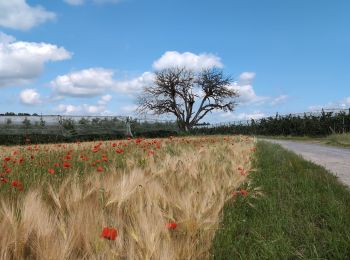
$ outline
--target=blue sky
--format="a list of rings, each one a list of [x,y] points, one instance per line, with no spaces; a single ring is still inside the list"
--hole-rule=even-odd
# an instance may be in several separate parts
[[[216,112],[203,121],[222,122],[269,115],[308,111],[322,108],[350,108],[350,1],[312,0],[218,0],[212,1],[186,0],[54,0],[50,1],[30,0],[0,0],[0,90],[2,94],[0,101],[0,112],[10,111],[49,114],[132,115],[135,108],[135,98],[145,85],[152,81],[153,70],[164,68],[172,64],[188,66],[193,69],[199,69],[203,64],[220,67],[236,81],[234,86],[240,94],[235,112],[231,113]]]

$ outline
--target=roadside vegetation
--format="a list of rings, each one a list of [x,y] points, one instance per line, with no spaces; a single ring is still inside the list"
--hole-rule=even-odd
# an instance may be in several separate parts
[[[326,137],[326,142],[324,143],[337,146],[350,147],[350,133],[345,133],[343,134],[333,134]]]
[[[334,146],[341,147],[350,147],[350,133],[344,133],[342,134],[332,134],[328,136],[324,137],[320,137],[300,136],[258,136],[258,138],[275,139],[281,140],[302,141],[307,142],[316,143]]]
[[[212,252],[215,259],[350,259],[350,193],[348,188],[338,182],[337,178],[323,168],[305,160],[298,156],[281,148],[277,145],[259,141],[258,143],[254,166],[257,170],[250,175],[252,186],[260,188],[264,196],[257,199],[251,196],[240,197],[233,203],[227,203],[224,209],[224,216],[215,238]]]
[[[255,120],[235,122],[231,124],[207,125],[192,130],[192,134],[203,134],[207,135],[214,134],[237,134],[250,135],[273,136],[287,136],[300,137],[304,136],[323,137],[333,134],[342,133],[350,133],[350,110],[338,110],[327,112],[323,110],[321,112],[298,114],[280,115],[272,116]]]

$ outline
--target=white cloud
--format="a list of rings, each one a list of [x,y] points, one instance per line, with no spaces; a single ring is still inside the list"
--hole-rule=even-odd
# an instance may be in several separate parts
[[[350,107],[350,96],[337,101],[328,102],[327,104],[323,105],[315,105],[309,106],[309,108],[308,109],[312,111],[318,111],[322,109],[349,109]]]
[[[256,75],[256,73],[254,72],[244,72],[240,74],[239,79],[240,84],[250,84],[254,79]]]
[[[233,89],[237,91],[239,95],[238,102],[242,105],[263,103],[269,99],[268,97],[260,96],[256,95],[252,85],[254,79],[256,75],[254,72],[244,72],[240,74],[238,81],[234,83],[231,87]]]
[[[221,60],[218,56],[211,54],[205,54],[207,53],[197,55],[189,52],[180,53],[176,51],[168,51],[163,54],[160,58],[153,63],[153,69],[160,70],[173,67],[184,67],[195,70],[200,70],[206,68],[211,68],[215,67],[222,68],[223,64],[222,65]]]
[[[238,114],[231,112],[222,112],[220,115],[221,117],[226,119],[227,120],[244,120],[259,119],[267,116],[266,115],[266,114],[262,112],[258,111],[253,111],[255,112],[247,112],[249,113],[243,112]]]
[[[77,71],[64,75],[59,76],[50,83],[54,91],[55,95],[60,96],[83,97],[91,97],[105,94],[107,91],[112,90],[116,92],[128,94],[129,93],[136,93],[142,90],[144,86],[151,84],[154,78],[154,74],[150,72],[145,72],[140,76],[132,79],[120,80],[114,79],[114,71],[102,68],[90,68],[83,70]]]
[[[274,98],[272,98],[272,100],[270,104],[274,106],[275,105],[281,104],[285,102],[286,102],[286,101],[289,97],[286,95],[282,95],[278,96]]]
[[[22,104],[29,105],[38,105],[38,104],[42,103],[41,97],[39,93],[35,90],[37,89],[26,89],[22,91],[21,90],[20,96],[20,100]]]
[[[35,26],[48,20],[52,20],[56,17],[55,13],[47,11],[43,7],[39,6],[34,7],[27,4],[25,0],[0,0],[0,26],[13,29],[28,30]]]
[[[232,87],[233,89],[237,91],[239,95],[238,102],[239,104],[243,105],[257,104],[261,104],[268,100],[269,99],[268,97],[260,96],[256,95],[252,85],[244,85],[234,84]]]
[[[106,105],[110,100],[111,102],[112,96],[108,94],[109,95],[106,95],[102,96],[100,100],[98,101],[98,105],[102,105],[100,106]]]
[[[96,96],[104,94],[108,89],[113,87],[115,83],[113,79],[113,71],[101,68],[91,68],[88,69],[77,71],[64,75],[59,76],[50,83],[54,91],[57,95],[77,97],[83,97]]]
[[[68,104],[69,105],[63,104],[61,104],[57,107],[56,107],[55,111],[61,113],[65,115],[70,114],[75,114],[79,112],[80,110],[81,112],[81,106],[79,106]]]
[[[1,33],[0,36],[0,87],[6,86],[17,85],[28,83],[39,76],[42,73],[45,63],[51,61],[59,61],[71,58],[71,53],[70,53],[62,47],[59,47],[55,45],[45,43],[41,43],[17,41],[11,36]]]
[[[153,84],[154,78],[154,74],[150,72],[144,72],[141,76],[128,80],[123,80],[115,81],[113,88],[113,90],[117,92],[128,93],[136,93],[141,91],[144,87],[148,85]]]
[[[6,34],[2,32],[0,32],[0,44],[8,44],[15,41],[16,39],[12,36]]]
[[[121,2],[121,0],[120,0],[92,0],[90,1],[96,4],[107,4],[112,3],[110,4],[117,3]],[[86,0],[65,0],[63,1],[71,5],[77,6],[85,4],[88,1]]]
[[[135,116],[136,115],[136,111],[138,107],[137,105],[129,104],[131,105],[126,105],[122,107],[121,108],[119,112],[123,115],[128,116],[133,115],[131,116]]]
[[[113,97],[109,95],[105,95],[98,101],[96,105],[84,104],[81,105],[63,104],[58,105],[55,109],[55,111],[64,115],[109,115],[113,113],[107,110],[107,106],[108,102],[110,102],[112,98]]]
[[[281,95],[276,97],[266,96],[258,96],[255,92],[254,88],[253,87],[253,81],[256,75],[254,72],[244,72],[240,74],[238,81],[234,83],[231,87],[233,89],[237,91],[239,95],[238,102],[241,105],[260,105],[269,103],[271,105],[276,105],[280,104],[284,102],[288,99],[288,95]]]

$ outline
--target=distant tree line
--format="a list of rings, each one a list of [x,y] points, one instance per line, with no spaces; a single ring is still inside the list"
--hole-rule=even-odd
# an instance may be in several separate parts
[[[27,113],[18,113],[10,112],[6,112],[4,113],[0,113],[0,116],[39,116],[39,114],[35,113],[31,114]]]
[[[278,115],[260,119],[248,121],[245,123],[211,126],[192,129],[191,134],[233,134],[256,135],[260,135],[273,136],[277,135],[290,136],[325,136],[334,133],[343,133],[350,132],[350,110],[348,114],[346,111],[336,112],[327,112],[323,111],[317,115],[310,114],[309,116],[306,112],[303,116],[290,114],[285,116]]]

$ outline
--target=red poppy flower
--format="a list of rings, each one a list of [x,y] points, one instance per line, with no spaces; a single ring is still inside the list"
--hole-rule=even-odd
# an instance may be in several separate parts
[[[9,157],[5,157],[4,160],[6,161],[10,161],[12,159]]]
[[[248,191],[244,189],[242,189],[241,188],[240,193],[242,196],[247,196],[248,195]]]
[[[7,168],[5,171],[6,174],[7,172],[7,174],[11,172],[11,168]]]
[[[237,191],[233,191],[232,194],[233,197],[235,197],[239,194],[238,193]]]
[[[176,222],[170,222],[166,224],[166,228],[170,230],[172,230],[176,229],[177,225]]]
[[[98,172],[102,172],[103,171],[103,167],[102,166],[98,166],[97,169]]]
[[[59,163],[54,163],[54,167],[58,167],[59,165]]]
[[[15,187],[19,190],[23,190],[23,185],[18,181],[15,180],[11,182],[11,186]]]
[[[8,181],[8,179],[4,177],[0,177],[0,181],[4,183],[7,183]]]
[[[70,160],[71,158],[71,156],[69,154],[65,156],[66,161],[67,160]]]
[[[104,238],[110,240],[115,240],[117,236],[117,230],[114,228],[110,228],[106,227],[104,228],[103,229],[101,234],[101,238]]]
[[[49,168],[48,171],[50,174],[54,174],[55,172],[55,170],[51,168]]]
[[[115,150],[117,154],[118,153],[124,153],[124,149],[120,148],[119,148]]]
[[[68,162],[64,162],[63,165],[64,168],[68,168],[72,165]]]

